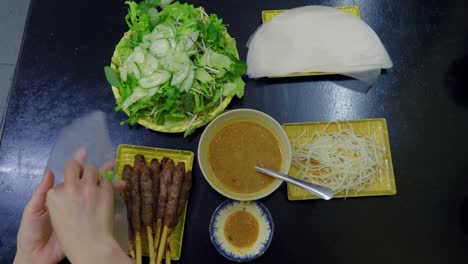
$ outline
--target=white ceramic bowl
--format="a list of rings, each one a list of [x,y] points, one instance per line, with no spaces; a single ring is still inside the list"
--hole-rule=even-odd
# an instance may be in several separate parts
[[[236,109],[220,115],[216,118],[207,126],[200,139],[198,147],[198,159],[199,165],[204,176],[210,186],[224,196],[235,200],[246,201],[256,200],[267,196],[276,190],[281,184],[283,181],[276,179],[267,187],[255,193],[240,193],[234,192],[225,187],[221,181],[213,174],[208,159],[208,151],[210,142],[219,130],[229,124],[239,121],[247,121],[256,123],[270,130],[276,138],[278,142],[282,157],[280,172],[287,174],[291,164],[291,146],[287,135],[280,124],[275,119],[264,113],[256,110],[248,109]]]

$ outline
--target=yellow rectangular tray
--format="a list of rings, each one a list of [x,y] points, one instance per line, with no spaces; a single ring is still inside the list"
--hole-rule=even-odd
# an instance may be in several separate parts
[[[133,165],[134,161],[134,157],[136,154],[140,154],[144,156],[147,162],[154,158],[161,160],[164,156],[172,159],[175,163],[180,162],[185,162],[186,170],[192,170],[194,157],[194,153],[189,151],[165,149],[122,144],[119,145],[116,160],[116,166],[118,178],[122,180],[122,171],[125,164]],[[170,237],[171,257],[172,260],[179,260],[181,255],[183,236],[186,216],[187,204],[186,204],[178,223],[172,232]],[[147,245],[147,239],[144,232],[142,235],[142,249],[143,255],[148,256]]]
[[[263,11],[262,12],[262,22],[265,23],[269,21],[273,18],[286,10],[265,10]],[[330,75],[336,74],[335,73],[323,72],[311,72],[309,73],[295,73],[284,76],[279,76],[274,78],[288,77],[309,76]],[[360,10],[358,6],[344,6],[340,7],[336,7],[338,9],[356,16],[360,18]]]
[[[327,131],[337,131],[339,125],[349,127],[358,135],[362,134],[375,135],[376,143],[385,148],[384,161],[384,165],[381,172],[372,185],[358,192],[350,191],[346,197],[378,196],[387,195],[394,195],[397,193],[390,149],[387,125],[385,119],[382,118],[378,119],[369,119],[346,121],[340,121],[335,123],[323,122],[297,123],[287,123],[282,125],[290,140],[292,142],[305,131],[304,136],[299,140],[299,144],[304,141],[311,140],[316,132],[321,131],[329,124]],[[288,200],[301,200],[318,199],[318,197],[288,183]],[[298,169],[291,165],[289,175],[296,177]],[[334,194],[334,198],[341,198],[345,196],[344,192]]]

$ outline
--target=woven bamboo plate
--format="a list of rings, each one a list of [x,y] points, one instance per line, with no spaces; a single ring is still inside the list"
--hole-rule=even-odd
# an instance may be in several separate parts
[[[189,151],[165,149],[121,144],[118,148],[115,167],[116,167],[119,179],[122,179],[122,171],[125,164],[133,165],[134,161],[134,157],[136,154],[140,154],[144,156],[147,162],[151,161],[151,159],[156,158],[160,161],[163,157],[167,157],[171,159],[177,164],[177,162],[185,162],[186,171],[192,170],[193,165],[194,153]],[[182,246],[187,206],[186,204],[178,223],[172,232],[170,237],[171,257],[172,260],[179,260],[181,255]],[[149,256],[147,249],[147,242],[146,233],[142,231],[142,252],[144,256]]]
[[[346,126],[354,131],[358,136],[365,134],[369,135],[374,134],[377,145],[385,148],[384,159],[384,164],[372,185],[366,187],[359,192],[351,191],[346,195],[347,198],[352,197],[372,196],[395,195],[397,191],[396,186],[393,168],[386,121],[387,120],[383,119],[368,119],[349,121],[340,121],[335,123],[323,122],[299,123],[292,123],[282,124],[291,143],[303,133],[305,133],[298,142],[299,144],[305,141],[310,141],[313,137],[315,132],[322,131],[328,126],[327,131],[332,132],[337,131],[340,126],[344,127]],[[288,183],[288,200],[299,200],[320,199],[318,197]],[[289,173],[292,177],[297,177],[298,170],[295,166],[291,165]],[[334,198],[340,198],[345,197],[345,192],[334,194]]]

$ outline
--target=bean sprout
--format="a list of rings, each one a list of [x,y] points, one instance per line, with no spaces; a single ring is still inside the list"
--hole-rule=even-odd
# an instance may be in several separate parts
[[[362,135],[358,136],[349,128],[342,128],[338,123],[338,131],[334,132],[327,132],[329,123],[323,131],[316,132],[311,140],[304,140],[305,131],[293,141],[293,156],[292,163],[298,170],[296,177],[307,181],[326,186],[332,189],[337,193],[344,192],[344,197],[348,196],[349,191],[359,192],[364,188],[372,184],[379,173],[384,163],[384,157],[385,149],[376,143],[375,135]]]

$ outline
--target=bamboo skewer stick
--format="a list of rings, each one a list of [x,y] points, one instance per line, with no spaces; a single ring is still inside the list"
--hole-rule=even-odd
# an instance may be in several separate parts
[[[172,232],[172,228],[167,226],[164,226],[163,228],[163,232],[161,240],[161,244],[159,245],[158,254],[159,257],[161,258],[158,257],[158,261],[160,261],[156,263],[160,264],[162,259],[162,256],[165,255],[165,263],[170,263],[171,261],[170,242],[170,236]]]
[[[153,241],[153,233],[151,225],[146,227],[147,231],[148,243],[148,248],[150,260],[150,264],[155,264],[155,259],[156,261],[155,255]]]
[[[165,249],[165,264],[170,264],[171,262],[171,249],[170,242],[172,231],[173,230],[170,230],[168,236],[167,243]]]
[[[164,255],[169,231],[169,227],[165,226],[164,225],[161,237],[161,241],[160,241],[157,255],[157,259],[156,263],[159,264],[160,264]]]
[[[133,230],[131,226],[130,221],[128,221],[128,238],[129,252],[132,259],[135,260],[135,238],[134,240],[135,236]]]
[[[165,264],[170,264],[171,262],[171,252],[169,242],[166,248]],[[167,240],[170,241],[170,239]]]
[[[158,218],[156,222],[155,234],[154,245],[154,252],[156,252],[156,258],[157,256],[157,251],[159,246],[159,242],[161,238],[162,223],[162,219]]]
[[[130,256],[134,261],[136,257],[135,254],[135,253],[133,249],[134,248],[130,248]],[[133,244],[128,246],[131,247],[129,246],[135,247],[135,245]]]
[[[142,262],[142,253],[141,240],[141,236],[139,231],[135,232],[136,252],[136,264],[141,264]]]

